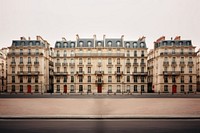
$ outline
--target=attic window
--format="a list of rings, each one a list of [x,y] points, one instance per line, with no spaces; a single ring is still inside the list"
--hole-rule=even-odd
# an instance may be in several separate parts
[[[82,48],[83,45],[83,42],[81,42],[83,41],[79,42],[79,44]]]
[[[135,42],[134,41],[133,45],[136,49],[137,46],[137,43]]]
[[[64,43],[64,47],[67,47],[67,43],[65,41]]]
[[[126,44],[127,47],[130,47],[130,43],[128,41]]]
[[[167,44],[167,42],[163,42],[163,45],[166,46]]]
[[[112,44],[111,40],[110,42],[109,40],[108,45],[111,46]]]
[[[115,42],[117,43],[117,46],[120,46],[120,41]]]
[[[26,42],[21,42],[22,47],[25,43]]]
[[[183,42],[179,42],[180,45],[183,45]]]
[[[33,42],[31,41],[30,40],[29,45],[33,45]]]
[[[87,43],[89,47],[90,47],[92,43],[90,42],[92,41],[88,41]]]
[[[141,46],[142,47],[144,47],[144,43],[142,41]]]
[[[173,41],[172,40],[171,45],[174,45],[176,43]]]
[[[191,42],[187,41],[186,43],[187,45],[191,45]]]
[[[97,46],[101,46],[102,43],[100,42],[96,43],[99,45]]]
[[[36,45],[39,46],[39,42],[36,42]]]
[[[71,47],[74,47],[74,42],[71,42]]]

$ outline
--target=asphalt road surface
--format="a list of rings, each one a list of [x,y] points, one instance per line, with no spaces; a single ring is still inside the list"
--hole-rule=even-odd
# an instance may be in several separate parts
[[[51,133],[200,133],[200,119],[126,119],[120,119],[122,120],[116,119],[111,119],[113,120],[105,119],[88,119],[90,120],[82,119],[78,120],[78,119],[73,120],[59,119],[35,119],[37,120],[31,119],[11,120],[5,119],[7,120],[0,120],[0,132],[3,133],[42,133],[46,132]]]

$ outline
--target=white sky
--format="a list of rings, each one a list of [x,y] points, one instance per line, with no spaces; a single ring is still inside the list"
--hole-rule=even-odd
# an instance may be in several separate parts
[[[53,46],[56,40],[61,40],[62,36],[69,40],[75,40],[75,36],[77,33],[81,37],[93,38],[93,34],[97,34],[97,39],[102,39],[104,34],[109,38],[119,38],[123,35],[125,35],[125,40],[136,40],[143,35],[146,36],[146,40],[148,48],[153,48],[153,42],[162,35],[165,35],[167,39],[173,38],[177,35],[182,36],[182,39],[188,39],[193,41],[193,45],[200,47],[200,0],[0,0],[0,48],[10,46],[12,41],[18,39],[22,36],[34,38],[38,35],[42,36],[46,40]]]

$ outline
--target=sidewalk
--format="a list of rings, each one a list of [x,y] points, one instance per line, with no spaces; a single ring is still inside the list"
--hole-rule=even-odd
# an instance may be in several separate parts
[[[132,99],[128,98],[120,99],[78,99],[72,98],[68,99],[54,98],[36,98],[38,99],[26,98],[21,99],[15,98],[10,99],[0,99],[0,118],[200,118],[200,99],[190,98],[184,99],[186,98],[164,98],[160,99],[154,98],[142,98]]]

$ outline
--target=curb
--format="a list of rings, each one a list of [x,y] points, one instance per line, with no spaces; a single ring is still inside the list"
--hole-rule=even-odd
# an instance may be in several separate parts
[[[166,116],[168,115],[164,116],[140,116],[124,115],[126,116],[122,115],[102,115],[104,116],[96,115],[70,115],[58,116],[60,115],[56,116],[43,116],[45,115],[41,116],[35,115],[36,116],[32,115],[32,116],[23,115],[19,116],[0,116],[0,119],[200,119],[200,116]]]

